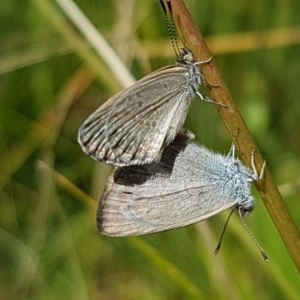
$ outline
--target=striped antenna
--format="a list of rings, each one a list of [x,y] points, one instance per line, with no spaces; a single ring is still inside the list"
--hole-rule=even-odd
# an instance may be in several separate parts
[[[219,242],[214,252],[215,256],[218,253],[221,247],[221,243],[223,239],[225,231],[226,231],[227,225],[232,214],[236,209],[238,209],[239,215],[242,223],[246,231],[255,244],[259,250],[263,258],[266,262],[269,262],[269,259],[266,253],[259,244],[249,229],[244,220],[243,216],[245,215],[245,211],[240,207],[234,207],[231,211],[226,221],[224,226],[220,237]]]
[[[244,220],[243,215],[244,217],[244,212],[242,208],[240,208],[238,209],[240,218],[243,225],[250,238],[251,238],[256,245],[260,252],[263,258],[266,262],[269,262],[269,259],[266,253],[259,244],[257,240],[255,238],[252,233],[249,229]]]
[[[161,5],[164,12],[164,13],[166,20],[168,32],[171,39],[172,44],[176,57],[182,56],[180,54],[180,50],[178,45],[177,34],[174,19],[172,9],[171,0],[167,0],[167,8],[165,5],[164,0],[160,0]]]

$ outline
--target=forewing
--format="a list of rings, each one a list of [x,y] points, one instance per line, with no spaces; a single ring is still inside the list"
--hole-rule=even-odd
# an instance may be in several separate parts
[[[127,89],[114,96],[105,103],[86,120],[79,130],[78,140],[83,150],[95,159],[101,161],[119,166],[147,164],[159,160],[164,147],[173,140],[183,124],[191,99],[187,89],[188,85],[185,67],[169,67],[157,71],[149,75]]]
[[[176,139],[164,152],[160,163],[141,166],[134,166],[117,169],[109,181],[107,188],[100,201],[97,216],[97,223],[99,231],[109,236],[119,236],[138,235],[157,232],[180,227],[195,223],[214,215],[225,209],[236,204],[228,199],[223,199],[222,189],[219,184],[208,179],[203,161],[199,163],[194,159],[199,157],[208,163],[210,152],[204,153],[202,148],[193,143],[188,143],[185,139]]]

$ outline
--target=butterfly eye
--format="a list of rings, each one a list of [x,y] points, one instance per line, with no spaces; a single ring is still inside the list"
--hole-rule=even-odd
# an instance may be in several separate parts
[[[182,53],[178,60],[179,62],[184,63],[193,63],[195,61],[194,58],[193,54],[192,53],[189,49],[185,48],[182,48]]]

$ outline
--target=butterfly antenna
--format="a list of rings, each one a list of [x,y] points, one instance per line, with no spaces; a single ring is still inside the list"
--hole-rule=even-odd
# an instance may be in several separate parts
[[[246,224],[243,217],[243,213],[241,208],[238,209],[240,218],[243,225],[250,238],[251,238],[256,245],[260,252],[263,258],[266,262],[269,262],[269,259],[266,253],[259,244]]]
[[[232,214],[236,209],[237,208],[233,208],[228,217],[225,223],[220,237],[219,242],[214,252],[215,256],[218,253],[221,247],[221,245],[223,238],[224,235],[227,227],[227,225]]]
[[[176,29],[173,15],[171,1],[169,0],[167,0],[167,8],[163,0],[160,0],[161,5],[165,15],[167,26],[168,32],[171,39],[172,44],[176,57],[178,57],[180,56],[180,52],[177,39]]]

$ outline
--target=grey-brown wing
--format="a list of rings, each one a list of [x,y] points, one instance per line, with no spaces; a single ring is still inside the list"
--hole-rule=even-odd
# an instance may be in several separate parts
[[[193,143],[187,143],[183,140],[176,139],[164,152],[161,161],[157,164],[119,168],[111,177],[107,188],[100,200],[97,216],[98,230],[104,234],[112,236],[119,236],[138,235],[157,232],[180,227],[195,223],[208,218],[236,204],[233,200],[225,197],[218,181],[214,181],[206,174],[205,163],[209,163],[212,154],[206,148],[202,148]]]
[[[101,161],[118,166],[136,165],[149,163],[159,160],[164,147],[170,143],[183,125],[191,98],[187,80],[186,71],[185,67],[174,67],[163,69],[147,76],[132,86],[116,95],[107,101],[86,120],[79,130],[78,140],[83,150],[95,159]]]

